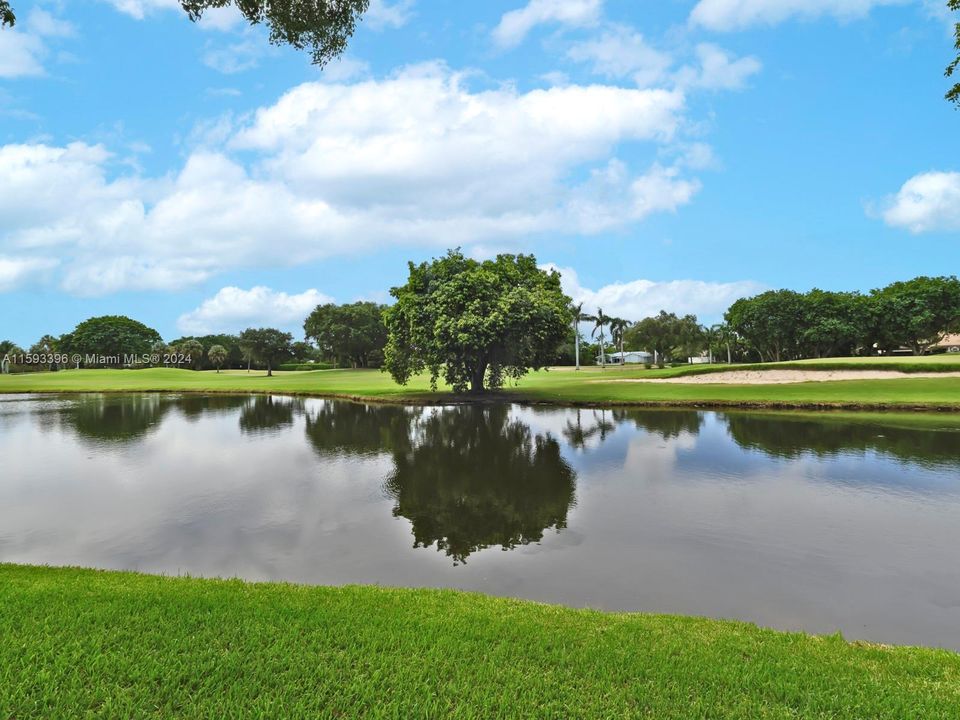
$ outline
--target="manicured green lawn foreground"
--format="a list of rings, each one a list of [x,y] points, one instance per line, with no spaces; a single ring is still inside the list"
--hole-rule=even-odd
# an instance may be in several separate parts
[[[786,408],[829,407],[892,409],[960,409],[960,377],[911,377],[899,379],[858,379],[778,385],[675,384],[629,381],[639,379],[653,380],[684,374],[699,374],[698,365],[691,368],[648,370],[640,368],[584,368],[578,372],[570,368],[556,368],[533,373],[490,397],[495,399],[566,404],[675,405],[782,407]],[[398,386],[387,374],[374,370],[339,370],[277,373],[268,379],[263,372],[234,371],[221,373],[159,368],[139,370],[85,370],[0,376],[0,393],[45,392],[110,392],[169,391],[297,394],[385,401],[422,402],[446,402],[453,399],[449,392],[431,393],[427,376],[414,377],[408,386]],[[938,367],[960,371],[960,365],[951,355],[949,364],[938,360]],[[776,370],[785,364],[769,364],[762,367]],[[865,367],[878,367],[872,363],[860,363]],[[813,362],[804,368],[818,369]]]
[[[581,611],[451,591],[313,587],[143,576],[136,574],[0,565],[0,718],[109,717],[240,718],[244,717],[537,718],[922,718],[960,718],[960,655],[945,651],[849,644],[837,637],[822,638],[763,630],[744,624],[688,618]]]

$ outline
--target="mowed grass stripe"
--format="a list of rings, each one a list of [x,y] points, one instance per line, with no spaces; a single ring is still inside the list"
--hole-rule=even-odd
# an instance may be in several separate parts
[[[960,409],[960,377],[847,380],[776,385],[735,385],[640,383],[620,382],[626,379],[672,377],[690,369],[645,370],[641,368],[585,368],[578,372],[570,368],[559,368],[532,373],[493,396],[508,400],[557,403],[618,404],[734,405],[788,407],[911,408]],[[408,386],[398,386],[387,374],[374,370],[338,370],[276,373],[274,377],[240,371],[221,373],[159,368],[142,370],[85,370],[0,376],[0,393],[47,392],[77,392],[174,391],[220,393],[279,393],[407,402],[441,402],[451,400],[449,392],[431,392],[427,376],[416,376]]]
[[[883,647],[760,629],[747,624],[690,618],[581,611],[452,591],[314,587],[144,576],[136,574],[0,565],[0,716],[18,718],[83,717],[186,717],[593,718],[879,718],[960,718],[960,655],[941,650]]]

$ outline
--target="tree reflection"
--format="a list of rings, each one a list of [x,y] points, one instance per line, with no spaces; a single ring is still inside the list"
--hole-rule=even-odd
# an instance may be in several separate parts
[[[703,414],[697,411],[681,410],[641,410],[619,409],[613,411],[613,416],[618,425],[630,421],[640,430],[659,435],[665,440],[678,438],[682,434],[698,435],[703,423]]]
[[[396,502],[393,514],[411,520],[416,547],[429,547],[434,544],[458,564],[478,550],[498,545],[505,549],[540,541],[546,529],[566,527],[567,514],[575,499],[575,473],[562,458],[558,442],[548,435],[534,435],[528,425],[511,417],[508,406],[462,406],[433,410],[411,422],[410,443],[393,445],[395,469],[384,486]]]
[[[363,455],[373,455],[380,454],[409,446],[412,423],[422,414],[423,409],[403,406],[378,406],[339,401],[325,401],[306,415],[306,436],[320,457],[332,454]]]
[[[218,414],[226,414],[243,407],[247,404],[249,398],[245,396],[227,395],[218,395],[186,394],[179,397],[177,401],[178,410],[184,418],[193,421],[205,415]]]
[[[303,401],[297,398],[266,396],[255,396],[247,401],[240,412],[239,425],[242,432],[247,433],[274,433],[289,427],[293,425],[295,415],[303,410]]]
[[[158,428],[163,418],[176,403],[175,398],[157,394],[141,394],[137,395],[86,395],[75,398],[59,407],[56,412],[58,422],[71,428],[79,437],[99,443],[126,444],[141,440],[150,432]],[[50,418],[44,414],[41,418],[42,423]]]
[[[828,457],[855,452],[861,454],[872,451],[922,465],[955,467],[960,459],[960,428],[945,423],[939,427],[928,417],[897,417],[863,420],[846,416],[819,415],[815,416],[796,414],[791,415],[731,413],[724,415],[730,435],[740,447],[760,451],[769,456],[790,459],[812,454],[817,457]]]
[[[585,449],[592,439],[597,438],[601,445],[616,428],[616,424],[607,416],[613,417],[612,413],[602,409],[583,410],[578,407],[575,411],[575,419],[567,419],[562,433],[568,444],[574,448]]]

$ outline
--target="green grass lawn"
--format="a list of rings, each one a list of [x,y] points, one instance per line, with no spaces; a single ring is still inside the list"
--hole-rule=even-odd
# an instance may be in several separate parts
[[[690,385],[617,382],[624,379],[669,377],[703,370],[695,367],[655,370],[639,368],[585,368],[578,372],[568,367],[532,373],[497,395],[504,399],[556,403],[609,404],[734,405],[782,407],[917,408],[960,409],[960,378],[948,377],[840,381],[783,385]],[[394,401],[441,401],[451,399],[448,392],[431,393],[426,376],[416,377],[406,388],[395,384],[387,374],[374,370],[335,370],[304,372],[282,372],[269,379],[263,372],[234,371],[221,373],[160,368],[141,370],[87,370],[0,376],[0,393],[35,392],[194,391],[203,392],[268,392]],[[941,356],[920,359],[927,366],[960,371],[960,357]],[[844,361],[856,367],[896,367],[896,360]],[[802,364],[803,368],[834,368],[837,360]],[[796,366],[795,362],[760,366],[779,369]]]
[[[314,587],[158,577],[87,570],[0,565],[0,718],[115,717],[119,718],[366,717],[409,718],[710,718],[952,719],[960,716],[960,655],[945,651],[848,643],[839,638],[780,633],[741,623],[679,617],[582,611],[452,591]]]

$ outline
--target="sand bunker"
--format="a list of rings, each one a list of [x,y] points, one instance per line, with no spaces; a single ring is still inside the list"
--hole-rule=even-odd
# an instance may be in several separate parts
[[[682,376],[671,378],[618,379],[614,382],[641,383],[695,384],[734,384],[747,385],[788,384],[810,382],[822,382],[851,380],[960,377],[960,372],[929,372],[905,373],[897,371],[878,370],[732,370],[721,372]]]

